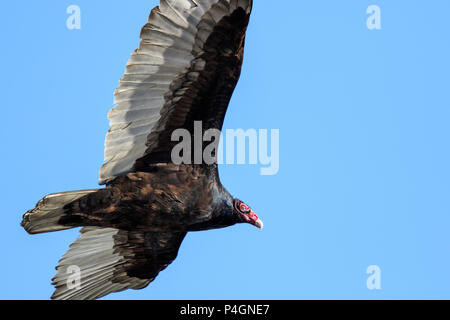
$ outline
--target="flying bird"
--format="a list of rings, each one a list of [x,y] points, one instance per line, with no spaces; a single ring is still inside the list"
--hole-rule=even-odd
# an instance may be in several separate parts
[[[96,299],[111,293],[131,289],[143,289],[176,258],[181,244],[188,232],[223,228],[239,223],[248,223],[262,229],[263,223],[247,204],[232,196],[221,184],[216,163],[210,164],[175,163],[172,159],[172,151],[176,143],[170,138],[175,130],[182,129],[194,134],[194,123],[201,120],[203,132],[210,129],[221,130],[230,99],[240,76],[243,60],[245,36],[252,7],[252,0],[160,0],[159,5],[152,10],[148,21],[142,29],[140,47],[132,53],[119,86],[115,92],[115,106],[109,113],[110,125],[105,144],[105,162],[100,171],[100,189],[64,192],[47,195],[23,216],[22,225],[29,234],[36,234],[81,227],[81,234],[60,261],[53,282],[55,289],[51,299]],[[79,270],[79,285],[74,287],[68,284],[73,266]]]

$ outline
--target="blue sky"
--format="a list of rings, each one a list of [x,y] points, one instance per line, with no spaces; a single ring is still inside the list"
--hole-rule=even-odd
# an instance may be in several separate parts
[[[182,246],[178,259],[146,289],[110,295],[107,299],[449,299],[450,243],[449,239],[450,207],[450,151],[448,147],[450,110],[449,83],[450,78],[449,2],[444,0],[426,1],[330,1],[256,1],[247,38],[245,66],[225,121],[225,128],[280,129],[280,170],[276,176],[261,176],[257,165],[223,165],[220,169],[222,182],[232,194],[248,202],[265,222],[264,231],[246,225],[188,235]],[[130,53],[138,46],[139,32],[156,0],[139,0],[119,2],[76,0],[47,0],[43,2],[5,2],[0,13],[2,75],[1,79],[3,120],[0,129],[3,153],[0,162],[2,173],[0,210],[3,218],[0,235],[2,253],[0,295],[1,299],[48,299],[53,290],[50,283],[57,262],[77,236],[77,230],[34,236],[27,235],[19,225],[22,214],[48,193],[97,187],[98,172],[103,160],[104,137],[108,128],[107,113],[112,106],[112,98]],[[370,4],[381,7],[382,30],[368,30],[366,9]],[[81,30],[68,30],[66,9],[71,3],[81,7]],[[381,268],[381,290],[368,290],[366,268],[375,264]]]

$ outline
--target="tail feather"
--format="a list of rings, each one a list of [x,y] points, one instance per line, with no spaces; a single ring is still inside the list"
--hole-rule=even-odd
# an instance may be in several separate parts
[[[33,234],[58,231],[72,228],[72,226],[66,226],[59,224],[61,217],[66,213],[64,209],[65,206],[79,199],[88,194],[99,191],[97,189],[93,189],[91,190],[71,191],[67,192],[51,194],[48,195],[38,202],[35,208],[27,212],[24,216],[21,224],[28,233]]]

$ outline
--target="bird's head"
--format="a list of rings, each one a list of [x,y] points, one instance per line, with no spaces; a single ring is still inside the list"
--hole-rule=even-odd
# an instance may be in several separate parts
[[[241,221],[242,222],[251,224],[261,229],[263,228],[263,223],[248,205],[238,199],[234,199],[234,204],[233,208],[234,212],[238,215]]]

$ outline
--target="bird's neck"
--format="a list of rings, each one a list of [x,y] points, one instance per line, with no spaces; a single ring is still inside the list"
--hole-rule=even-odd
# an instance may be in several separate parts
[[[240,222],[239,217],[234,213],[233,206],[233,199],[229,193],[225,190],[221,190],[221,192],[214,197],[214,201],[207,219],[204,221],[197,223],[189,227],[189,231],[197,231],[215,229],[228,227]]]

